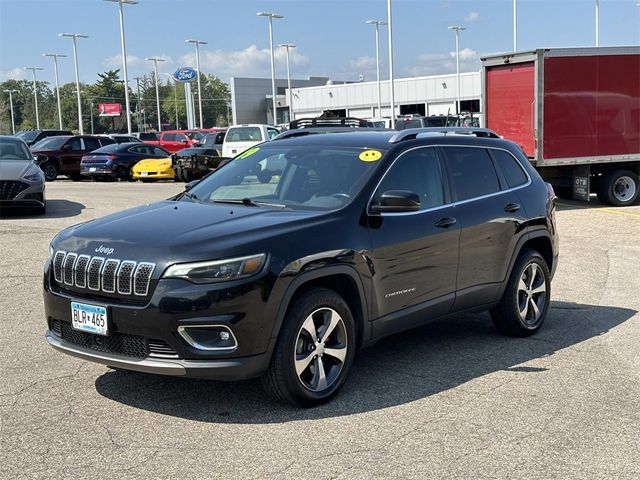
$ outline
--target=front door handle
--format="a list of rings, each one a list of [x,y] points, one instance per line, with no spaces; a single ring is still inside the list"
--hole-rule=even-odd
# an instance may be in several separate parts
[[[450,217],[445,217],[438,220],[435,224],[435,226],[441,228],[447,228],[457,223],[457,219]]]
[[[521,207],[519,204],[515,203],[509,203],[504,207],[504,211],[511,213],[518,211]]]

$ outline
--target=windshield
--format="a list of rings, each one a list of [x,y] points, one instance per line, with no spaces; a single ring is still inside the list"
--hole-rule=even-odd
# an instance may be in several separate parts
[[[27,130],[25,131],[20,131],[15,134],[15,136],[25,141],[25,142],[29,142],[35,139],[40,131],[34,130]]]
[[[252,206],[260,205],[307,210],[331,210],[347,205],[363,186],[374,170],[383,152],[350,147],[286,146],[265,145],[249,149],[215,172],[187,192],[185,196],[199,202],[209,203],[233,201]]]
[[[67,137],[62,137],[58,136],[56,137],[50,137],[43,139],[36,143],[32,146],[32,150],[57,150],[61,148],[67,141]]]
[[[261,130],[259,127],[237,127],[235,128],[230,128],[227,133],[225,139],[226,142],[260,142],[263,140]]]
[[[200,141],[202,139],[203,135],[199,132],[186,132],[186,135],[192,140]]]
[[[31,160],[33,157],[31,153],[24,143],[23,141],[15,139],[8,139],[0,139],[0,160]]]

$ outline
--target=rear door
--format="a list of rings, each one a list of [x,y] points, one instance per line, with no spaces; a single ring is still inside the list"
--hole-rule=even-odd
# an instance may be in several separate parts
[[[443,168],[435,147],[421,147],[403,152],[386,173],[372,198],[371,203],[376,204],[383,192],[391,190],[408,190],[418,194],[421,201],[421,210],[409,213],[383,213],[378,217],[372,217],[370,225],[371,253],[374,270],[373,281],[375,290],[373,310],[378,318],[374,323],[374,336],[383,335],[424,323],[426,319],[448,313],[454,301],[460,229],[456,219],[455,207],[448,201],[448,191]]]
[[[501,283],[506,277],[508,265],[518,237],[519,227],[525,221],[524,210],[516,194],[504,181],[504,177],[499,175],[491,155],[486,148],[465,146],[445,146],[441,148],[445,161],[455,206],[455,214],[460,226],[460,249],[456,287],[456,295],[455,310],[461,310],[494,301]],[[506,152],[510,156],[505,150],[500,150],[500,155]]]

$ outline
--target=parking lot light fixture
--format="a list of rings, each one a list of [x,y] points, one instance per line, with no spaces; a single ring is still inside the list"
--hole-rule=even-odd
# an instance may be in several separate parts
[[[79,134],[83,136],[83,126],[82,113],[81,98],[79,78],[79,74],[77,52],[77,38],[88,38],[88,35],[81,34],[75,33],[62,33],[58,35],[61,37],[68,37],[72,38],[73,44],[73,54],[74,58],[75,74],[77,97],[78,116],[79,126]]]
[[[365,23],[372,25],[375,25],[376,52],[376,58],[377,80],[377,88],[378,110],[378,116],[382,118],[381,109],[381,91],[380,68],[379,43],[379,27],[388,24],[384,21],[378,20],[369,20]]]
[[[292,115],[293,111],[292,104],[292,87],[291,83],[290,62],[290,49],[296,47],[296,45],[291,43],[286,43],[280,44],[278,46],[286,49],[286,55],[287,77],[288,89],[289,119],[290,123],[293,119]]]
[[[138,4],[138,0],[103,0],[119,4],[119,20],[120,26],[121,48],[123,67],[125,98],[125,107],[127,124],[128,134],[132,134],[130,110],[130,102],[128,86],[128,76],[126,52],[125,32],[124,25],[124,17],[123,4],[134,5]]]
[[[147,57],[146,60],[148,61],[152,61],[154,64],[155,88],[156,92],[157,114],[158,128],[158,132],[162,132],[161,123],[160,98],[159,95],[159,85],[158,70],[157,66],[158,62],[164,62],[165,59],[157,57]]]
[[[268,12],[257,12],[256,16],[268,17],[269,21],[269,33],[270,51],[271,69],[272,91],[273,125],[277,124],[277,110],[276,97],[275,74],[275,62],[274,58],[273,37],[273,32],[272,19],[281,19],[285,17],[276,13]]]
[[[395,128],[395,100],[394,77],[393,50],[392,21],[392,5],[391,0],[387,0],[387,13],[388,35],[388,44],[389,66],[390,99],[391,117],[391,129]]]
[[[198,95],[199,119],[200,129],[203,129],[203,115],[202,106],[201,83],[201,73],[200,64],[199,49],[199,45],[207,45],[208,42],[195,39],[189,39],[185,42],[195,44],[196,54],[196,68],[198,75],[197,74]]]
[[[10,109],[11,115],[12,130],[12,134],[15,135],[15,128],[14,111],[12,98],[12,94],[14,93],[18,93],[18,90],[12,89],[6,89],[2,91],[9,94]]]
[[[459,44],[459,39],[460,31],[466,30],[466,28],[462,26],[449,26],[448,29],[456,31],[456,69],[457,95],[457,99],[456,114],[460,114],[461,108],[461,97],[460,76],[459,59],[460,55]]]
[[[57,58],[65,58],[68,56],[63,54],[50,53],[46,53],[42,55],[45,57],[49,57],[53,58],[56,90],[57,102],[58,115],[59,123],[59,129],[62,130],[63,126],[62,124],[61,107],[59,87],[58,66],[57,63]]]
[[[35,108],[36,124],[36,128],[40,130],[39,118],[38,103],[37,92],[36,71],[44,69],[41,67],[24,67],[25,70],[31,70],[33,75],[34,102]]]

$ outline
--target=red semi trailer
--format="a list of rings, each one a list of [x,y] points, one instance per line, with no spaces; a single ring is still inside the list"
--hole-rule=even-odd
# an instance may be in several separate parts
[[[640,192],[640,47],[622,47],[549,49],[503,54],[483,58],[483,109],[486,126],[505,138],[520,144],[538,171],[560,194],[587,201],[591,192],[597,193],[599,199],[605,203],[621,206],[637,203]]]

